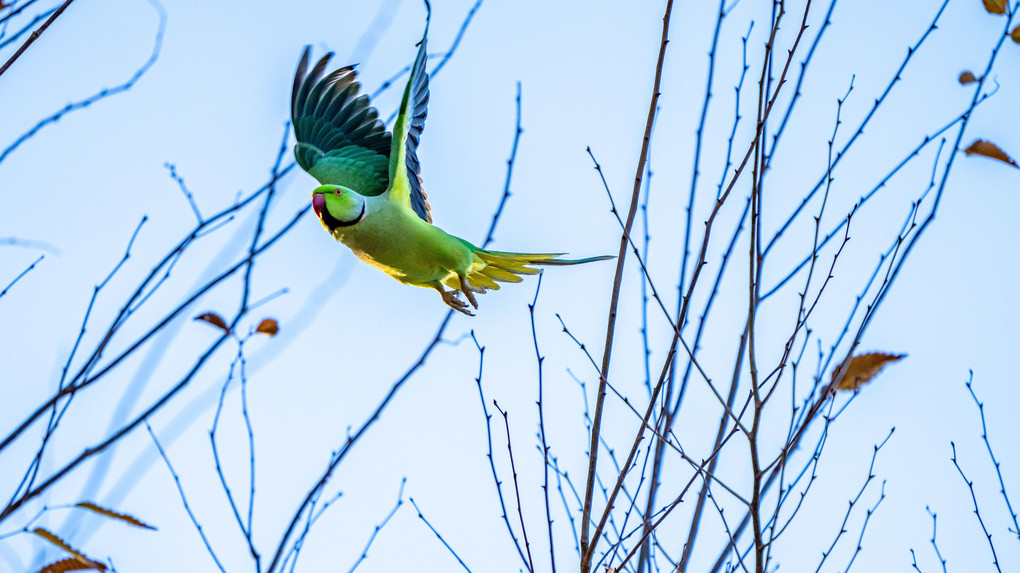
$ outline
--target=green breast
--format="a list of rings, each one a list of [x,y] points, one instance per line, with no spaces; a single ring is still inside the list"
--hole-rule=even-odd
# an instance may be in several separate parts
[[[468,274],[474,261],[473,248],[467,243],[424,221],[408,209],[396,207],[385,197],[367,197],[368,211],[364,219],[352,227],[337,229],[333,235],[346,245],[362,260],[406,284],[429,287],[453,274]]]

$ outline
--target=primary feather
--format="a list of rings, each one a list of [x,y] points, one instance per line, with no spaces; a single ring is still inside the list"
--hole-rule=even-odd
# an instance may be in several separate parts
[[[352,65],[324,75],[332,54],[327,54],[308,72],[310,49],[306,47],[296,72],[292,93],[292,118],[296,137],[295,154],[298,164],[322,184],[312,192],[312,208],[324,227],[359,258],[404,283],[437,290],[447,305],[471,316],[468,304],[477,309],[476,294],[499,289],[500,282],[521,282],[521,276],[539,273],[535,265],[571,265],[613,258],[606,256],[575,260],[560,259],[561,254],[539,254],[487,251],[433,226],[429,204],[422,188],[421,167],[417,152],[426,119],[429,96],[426,48],[429,17],[425,28],[392,132],[387,131],[367,95],[362,95]],[[457,297],[462,292],[468,303]]]

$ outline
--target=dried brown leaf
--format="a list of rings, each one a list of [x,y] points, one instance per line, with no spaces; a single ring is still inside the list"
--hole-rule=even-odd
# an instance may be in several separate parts
[[[132,516],[116,512],[106,508],[102,507],[90,502],[81,502],[74,505],[78,507],[89,510],[104,516],[111,518],[116,519],[134,526],[151,530],[155,530],[156,528],[143,522]]]
[[[94,570],[94,568],[81,562],[74,558],[66,558],[49,564],[40,569],[38,573],[63,573],[71,571]]]
[[[872,379],[888,364],[902,359],[905,355],[901,354],[868,353],[854,356],[850,361],[843,376],[835,386],[837,390],[855,390]],[[833,373],[833,378],[839,371],[838,367]]]
[[[73,556],[73,559],[85,566],[86,569],[105,571],[107,568],[105,564],[93,560],[89,558],[69,545],[58,536],[43,528],[36,528],[31,532],[42,538]]]
[[[271,337],[276,335],[279,330],[278,322],[275,319],[267,318],[262,320],[256,329],[257,332]]]
[[[965,149],[965,154],[970,155],[979,155],[1000,161],[1016,167],[1020,168],[1017,163],[994,143],[984,140],[978,139]]]
[[[968,71],[964,71],[964,72],[960,74],[958,80],[961,85],[966,85],[978,81],[972,72]]]
[[[225,321],[220,315],[212,312],[208,312],[195,317],[195,320],[202,321],[221,329],[226,333],[229,334],[230,330]]]
[[[1010,34],[1010,37],[1015,43],[1020,44],[1020,26],[1015,27]]]
[[[994,14],[1006,14],[1006,4],[1007,0],[982,0],[985,8],[989,13]]]

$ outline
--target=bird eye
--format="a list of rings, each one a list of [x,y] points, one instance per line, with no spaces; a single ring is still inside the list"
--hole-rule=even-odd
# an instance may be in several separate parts
[[[341,189],[336,189],[335,191],[334,189],[334,194],[337,196],[342,196],[343,192]]]

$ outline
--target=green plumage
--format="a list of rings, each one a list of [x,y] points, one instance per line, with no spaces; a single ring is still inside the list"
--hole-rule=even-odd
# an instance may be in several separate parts
[[[300,143],[296,145],[295,154],[307,158],[312,164],[305,169],[320,182],[343,182],[349,187],[366,196],[376,196],[386,191],[389,177],[389,162],[388,158],[376,152],[354,145],[331,151],[324,155],[315,147]]]
[[[478,308],[474,294],[499,289],[499,283],[522,281],[521,275],[538,274],[535,265],[570,265],[612,258],[604,256],[578,260],[559,259],[560,254],[530,254],[483,250],[432,225],[429,205],[422,187],[417,149],[424,126],[429,96],[426,59],[428,20],[391,135],[365,95],[357,95],[360,89],[353,66],[342,68],[324,76],[331,54],[326,55],[308,72],[309,51],[306,47],[295,77],[292,94],[292,118],[298,143],[295,147],[296,162],[322,184],[312,194],[312,207],[324,227],[358,257],[405,284],[436,289],[448,306],[472,316],[468,306]],[[467,304],[458,298],[458,291],[466,296]]]

